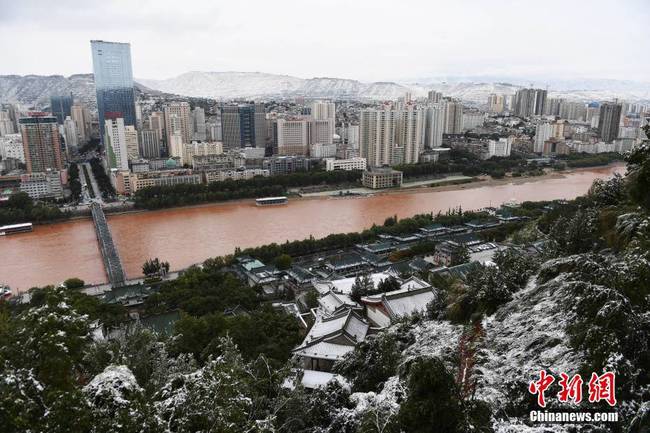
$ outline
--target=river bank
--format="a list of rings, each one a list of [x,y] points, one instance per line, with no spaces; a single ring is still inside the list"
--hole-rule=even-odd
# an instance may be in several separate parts
[[[615,162],[603,166],[567,169],[561,171],[547,170],[543,175],[535,176],[522,176],[518,177],[506,176],[500,179],[495,179],[489,176],[465,177],[472,181],[452,179],[447,182],[445,178],[438,180],[440,184],[418,185],[397,188],[374,190],[362,188],[356,188],[370,195],[375,196],[410,193],[425,193],[433,191],[452,191],[510,184],[517,185],[534,182],[539,182],[551,179],[561,179],[573,173],[587,172],[599,169],[606,169],[610,167],[625,167],[623,162]],[[165,211],[177,209],[197,209],[215,206],[225,206],[235,204],[246,204],[255,205],[255,198],[245,198],[216,202],[209,202],[183,206],[177,206],[155,209],[132,208],[127,210],[113,211],[104,209],[107,216],[113,216]],[[333,195],[339,191],[353,190],[349,189],[334,189],[317,193],[311,193],[303,195],[289,195],[290,201],[319,200],[326,198],[344,199],[349,198],[362,198],[365,196],[339,196]],[[91,219],[90,215],[86,216],[81,215],[69,218],[68,220],[83,219]],[[67,221],[60,220],[54,223]]]

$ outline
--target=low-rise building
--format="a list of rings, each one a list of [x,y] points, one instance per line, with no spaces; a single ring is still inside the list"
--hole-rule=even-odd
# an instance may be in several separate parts
[[[132,173],[130,176],[130,185],[131,193],[134,193],[143,188],[154,186],[171,186],[181,184],[201,184],[201,175],[193,173],[192,169],[171,169],[169,170],[152,171],[141,173]]]
[[[269,170],[259,169],[231,169],[229,170],[206,171],[203,173],[206,183],[217,182],[228,180],[242,180],[251,179],[258,176],[265,177],[271,176]]]
[[[337,159],[329,158],[325,160],[326,164],[326,171],[332,171],[339,170],[346,171],[361,170],[365,170],[367,166],[366,158],[356,157],[355,158],[345,159]]]
[[[20,178],[20,190],[27,193],[32,199],[60,199],[64,197],[63,190],[63,181],[65,177],[64,172],[53,170],[48,170],[45,172],[37,172],[29,174],[23,174]]]
[[[362,177],[362,182],[363,186],[373,189],[379,189],[397,187],[401,186],[403,178],[403,174],[401,171],[395,170],[389,167],[383,167],[379,168],[373,168],[373,169],[364,171]]]
[[[266,158],[262,161],[262,168],[270,171],[271,175],[284,174],[302,171],[308,171],[311,166],[311,162],[309,158],[298,156],[278,156]]]
[[[192,168],[195,170],[206,171],[213,170],[230,169],[242,167],[246,164],[246,160],[245,155],[237,151],[231,151],[221,154],[192,155],[191,160]]]

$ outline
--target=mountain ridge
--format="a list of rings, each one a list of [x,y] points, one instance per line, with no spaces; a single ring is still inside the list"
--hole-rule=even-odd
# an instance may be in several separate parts
[[[177,76],[161,80],[145,79],[135,79],[136,91],[145,94],[165,93],[185,97],[195,97],[225,100],[242,98],[257,99],[292,98],[302,96],[310,98],[371,100],[394,100],[409,92],[415,97],[425,96],[429,90],[441,91],[444,95],[460,99],[470,105],[485,105],[488,95],[493,93],[511,95],[523,86],[516,79],[508,80],[504,77],[474,77],[448,78],[444,81],[440,78],[422,78],[409,81],[386,81],[366,82],[349,78],[324,77],[302,78],[284,74],[274,74],[262,72],[230,71],[190,71]],[[74,97],[92,108],[96,107],[93,75],[88,73],[69,75],[0,75],[0,102],[18,103],[29,108],[43,109],[49,107],[49,95],[71,93]],[[557,88],[549,89],[549,97],[557,97],[586,102],[619,99],[631,102],[650,102],[650,84],[628,80],[595,80],[582,82],[578,80],[556,80]]]

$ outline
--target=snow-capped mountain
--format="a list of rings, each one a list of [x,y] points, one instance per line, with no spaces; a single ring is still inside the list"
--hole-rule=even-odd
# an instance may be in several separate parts
[[[411,88],[391,82],[364,83],[356,80],[324,77],[305,79],[291,76],[271,74],[256,72],[189,72],[173,78],[162,80],[151,80],[143,79],[137,80],[150,88],[165,92],[194,97],[207,97],[217,99],[248,98],[269,98],[281,96],[289,97],[296,96],[331,98],[373,99],[380,100],[394,99],[405,94]]]
[[[291,76],[256,72],[188,72],[173,78],[162,80],[138,79],[136,83],[136,91],[143,94],[157,94],[164,93],[189,97],[198,97],[225,100],[238,98],[263,99],[304,96],[314,98],[345,99],[394,100],[410,92],[413,97],[425,96],[429,90],[436,90],[472,105],[484,105],[490,93],[513,95],[519,88],[532,84],[517,80],[507,81],[502,77],[468,77],[420,79],[401,82],[376,82],[368,83],[356,80],[331,77],[317,77],[308,79]],[[72,93],[75,98],[92,108],[96,107],[93,74],[78,74],[67,77],[58,75],[48,76],[29,75],[25,76],[11,75],[0,76],[0,102],[18,103],[27,108],[43,109],[48,107],[50,95]],[[565,80],[561,81],[549,81],[549,96],[587,102],[618,99],[633,102],[650,102],[650,83],[614,80]],[[542,86],[536,81],[534,86]]]
[[[51,95],[63,95],[72,93],[74,99],[83,103],[91,108],[96,108],[96,93],[93,74],[76,74],[68,77],[57,75],[47,76],[29,75],[25,76],[13,75],[0,76],[0,103],[16,103],[27,109],[44,109],[49,107]],[[136,93],[160,93],[136,83]]]

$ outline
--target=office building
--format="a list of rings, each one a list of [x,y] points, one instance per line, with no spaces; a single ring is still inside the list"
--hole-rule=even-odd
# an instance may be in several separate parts
[[[136,126],[135,101],[135,96],[133,84],[133,75],[131,61],[130,44],[93,40],[91,44],[93,63],[93,68],[96,91],[98,114],[99,133],[102,143],[106,135],[104,129],[109,118],[122,117],[124,125]],[[106,113],[114,113],[107,118]]]
[[[183,152],[181,156],[181,165],[193,165],[193,159],[198,156],[220,155],[223,154],[223,146],[221,142],[198,142],[194,141],[190,143],[183,144]]]
[[[309,146],[311,142],[311,123],[308,118],[304,118],[277,119],[274,123],[273,139],[277,150],[277,154],[283,156],[289,156],[294,155],[307,156],[309,152]]]
[[[265,158],[262,162],[262,168],[270,171],[271,175],[292,173],[294,172],[307,171],[310,169],[311,165],[310,159],[302,156],[276,156],[274,157]]]
[[[256,177],[269,177],[270,173],[269,170],[263,169],[251,169],[240,168],[236,169],[229,169],[203,172],[206,183],[219,182],[230,180],[247,180]]]
[[[227,106],[223,107],[221,115],[222,133],[224,148],[229,149],[233,149],[245,147],[265,147],[266,143],[266,116],[264,104],[244,104],[235,106]]]
[[[43,199],[62,199],[64,196],[63,191],[62,172],[57,170],[48,169],[43,172],[36,172],[28,174],[24,174],[20,176],[20,190],[27,193],[31,198],[36,200]]]
[[[52,115],[56,117],[58,123],[62,125],[67,117],[71,115],[71,109],[74,103],[73,94],[68,95],[52,96],[50,98],[50,103]]]
[[[183,143],[190,143],[192,139],[193,129],[189,103],[185,102],[173,102],[165,105],[163,109],[166,135],[166,140],[169,150],[171,147],[172,135],[179,133]]]
[[[153,171],[130,174],[129,184],[131,193],[135,193],[139,190],[147,187],[156,186],[172,186],[182,184],[198,184],[202,183],[202,175],[193,173],[191,169],[167,169],[169,170]]]
[[[364,171],[362,175],[362,183],[364,187],[372,189],[379,189],[397,187],[401,186],[403,178],[403,173],[388,167],[375,167],[368,170]]]
[[[343,159],[335,159],[331,158],[325,160],[326,164],[326,171],[335,171],[339,170],[344,171],[365,170],[367,166],[366,158],[355,157],[357,158]]]
[[[202,155],[198,154],[192,156],[192,168],[197,171],[211,171],[224,169],[239,168],[245,166],[246,162],[245,156],[241,153],[237,151],[230,151],[226,153],[207,153]]]
[[[109,169],[124,170],[128,170],[128,154],[126,132],[124,120],[122,117],[105,118],[104,125],[104,131],[105,135],[103,141],[106,147],[107,166]],[[107,116],[111,116],[110,112]]]
[[[139,137],[140,155],[144,158],[158,158],[162,157],[160,141],[158,131],[151,129],[144,129],[139,132]]]
[[[601,138],[604,142],[609,143],[618,138],[619,128],[621,116],[622,108],[621,104],[605,102],[606,103],[601,104],[600,109],[598,125],[598,131]]]
[[[26,168],[28,173],[33,173],[44,172],[49,169],[60,171],[64,169],[64,158],[62,152],[62,145],[58,128],[56,117],[47,115],[46,113],[31,113],[30,117],[24,117],[19,120],[21,131]]]

